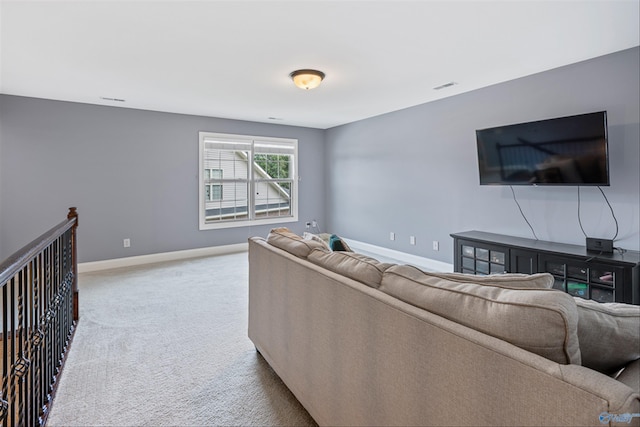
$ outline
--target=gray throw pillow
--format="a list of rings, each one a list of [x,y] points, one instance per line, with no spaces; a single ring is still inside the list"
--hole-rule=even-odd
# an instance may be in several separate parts
[[[326,240],[322,238],[322,236],[307,232],[304,232],[302,237],[306,240],[313,240],[318,242],[327,250],[331,250],[329,246],[328,239],[328,237]]]

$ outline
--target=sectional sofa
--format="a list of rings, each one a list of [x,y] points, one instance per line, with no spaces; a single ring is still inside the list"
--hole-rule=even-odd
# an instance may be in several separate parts
[[[547,274],[479,277],[452,273],[429,273],[407,265],[385,264],[367,256],[347,251],[331,251],[321,239],[300,237],[286,229],[273,229],[267,238],[249,238],[249,316],[248,333],[256,348],[319,425],[434,425],[441,426],[640,425],[640,307],[617,304],[601,304],[576,298],[550,288],[554,280]]]

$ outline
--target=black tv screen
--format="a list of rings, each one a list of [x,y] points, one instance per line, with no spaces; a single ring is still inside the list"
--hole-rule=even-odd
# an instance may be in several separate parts
[[[480,181],[480,185],[561,185],[608,186],[609,182],[607,123],[606,111],[597,112],[483,129],[476,132]]]

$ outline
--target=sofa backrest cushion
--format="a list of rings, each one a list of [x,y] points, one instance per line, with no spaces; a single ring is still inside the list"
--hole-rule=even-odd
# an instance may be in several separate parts
[[[333,252],[320,249],[315,249],[308,255],[307,260],[317,265],[365,284],[374,288],[379,288],[383,272],[393,264],[382,263],[375,259],[358,253],[341,251]]]
[[[380,290],[408,303],[487,334],[504,340],[521,348],[562,364],[581,364],[581,359],[577,333],[578,315],[576,305],[571,296],[563,292],[551,289],[515,289],[453,281],[425,273],[415,267],[397,265],[387,269],[383,274]]]
[[[318,248],[323,248],[324,244],[315,240],[309,239],[305,239],[291,231],[287,227],[272,228],[267,238],[267,243],[284,250],[300,258],[306,258],[313,249]]]
[[[493,286],[510,288],[547,289],[553,288],[554,280],[553,276],[549,273],[523,274],[517,273],[497,274],[485,276],[461,273],[423,272],[427,275],[438,277],[448,280],[457,282],[470,283]]]
[[[578,311],[578,336],[583,365],[606,374],[616,371],[625,366],[630,362],[640,358],[640,306],[620,303],[600,303],[596,301],[574,297]]]

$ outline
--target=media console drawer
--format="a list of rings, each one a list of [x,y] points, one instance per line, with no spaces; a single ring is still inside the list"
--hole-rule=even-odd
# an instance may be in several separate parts
[[[554,288],[576,296],[601,302],[621,302],[640,305],[640,253],[636,251],[628,251],[623,254],[615,252],[611,254],[595,254],[586,251],[586,247],[502,235],[477,231],[469,231],[451,234],[454,240],[454,268],[456,272],[475,274],[523,273],[528,274],[547,272],[553,275],[555,279]]]

